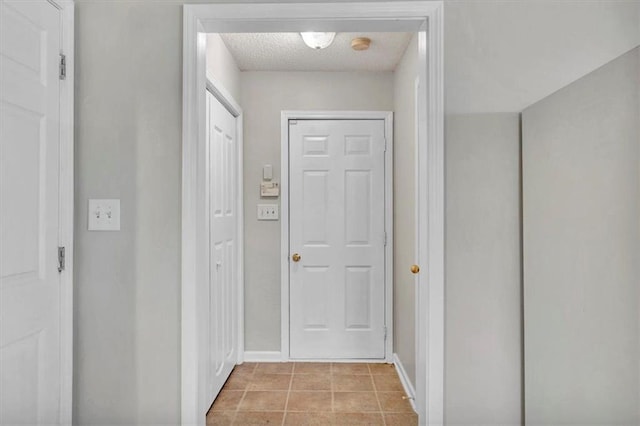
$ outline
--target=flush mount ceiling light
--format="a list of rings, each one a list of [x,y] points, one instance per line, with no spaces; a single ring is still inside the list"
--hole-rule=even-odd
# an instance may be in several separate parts
[[[314,49],[323,49],[329,46],[333,41],[335,37],[336,33],[334,32],[301,32],[301,36],[306,45]]]

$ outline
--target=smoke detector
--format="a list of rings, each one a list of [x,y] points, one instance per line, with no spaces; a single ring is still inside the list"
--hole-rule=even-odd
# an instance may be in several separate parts
[[[372,40],[366,37],[357,37],[359,38],[354,38],[351,42],[351,46],[353,50],[359,51],[366,50],[370,47],[371,41]]]

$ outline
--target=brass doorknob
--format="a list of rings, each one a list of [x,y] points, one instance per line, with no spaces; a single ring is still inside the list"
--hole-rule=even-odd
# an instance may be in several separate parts
[[[294,262],[298,262],[301,258],[301,257],[298,253],[294,253],[291,258]]]
[[[412,265],[410,269],[413,274],[417,274],[420,270],[420,267],[418,265],[414,264],[415,265]]]

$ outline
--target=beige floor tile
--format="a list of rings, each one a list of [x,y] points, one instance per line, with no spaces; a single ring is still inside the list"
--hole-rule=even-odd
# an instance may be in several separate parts
[[[281,425],[283,421],[284,412],[246,411],[239,411],[236,416],[233,425]]]
[[[212,406],[211,411],[231,411],[236,410],[244,394],[244,391],[229,390],[223,389],[217,397]]]
[[[284,425],[291,426],[326,426],[334,424],[334,415],[330,412],[287,412],[285,415]]]
[[[284,411],[287,398],[287,391],[247,391],[239,407],[240,410],[245,411]]]
[[[294,374],[291,389],[294,390],[319,391],[331,391],[331,375],[315,374]]]
[[[403,386],[398,376],[388,374],[390,375],[373,375],[372,377],[377,391],[404,391]]]
[[[379,413],[336,413],[335,418],[334,425],[384,425],[384,421],[382,415]]]
[[[397,375],[397,373],[394,364],[380,363],[369,363],[368,365],[372,375]]]
[[[374,392],[334,392],[333,408],[335,412],[348,412],[346,413],[379,411],[380,409]]]
[[[277,362],[273,363],[259,363],[256,369],[256,374],[292,374],[293,370],[293,363],[282,363]]]
[[[224,385],[224,390],[246,390],[247,386],[251,382],[253,375],[252,373],[238,373],[234,371]]]
[[[372,379],[372,375],[354,375],[351,374],[347,375],[334,375],[332,379],[333,383],[333,391],[374,391]]]
[[[414,412],[408,399],[402,399],[405,395],[404,392],[376,392],[383,412],[407,412],[411,413]]]
[[[413,413],[386,413],[384,416],[386,426],[418,426],[418,418],[417,414]]]
[[[294,370],[294,374],[329,374],[331,365],[330,363],[324,363],[304,362],[295,363]]]
[[[217,412],[210,411],[206,418],[206,422],[207,426],[227,426],[232,424],[236,414],[236,411],[215,411]]]
[[[336,375],[343,374],[370,374],[367,364],[359,363],[332,363],[331,367],[332,369],[332,374]]]
[[[233,370],[234,373],[240,375],[248,375],[253,374],[258,364],[257,363],[253,363],[245,362],[245,363],[238,365],[235,366]]]
[[[329,411],[331,410],[331,403],[332,399],[331,392],[323,391],[319,392],[307,391],[290,391],[287,407],[287,411],[312,411],[316,412]]]
[[[289,389],[292,375],[284,374],[269,374],[255,373],[248,386],[247,390],[284,390],[288,391]]]

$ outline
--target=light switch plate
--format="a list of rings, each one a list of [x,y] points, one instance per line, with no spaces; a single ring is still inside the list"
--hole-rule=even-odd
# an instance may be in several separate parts
[[[88,231],[120,231],[120,199],[90,199],[88,209]]]
[[[257,209],[257,219],[263,221],[274,221],[279,219],[279,206],[276,204],[258,204]]]

